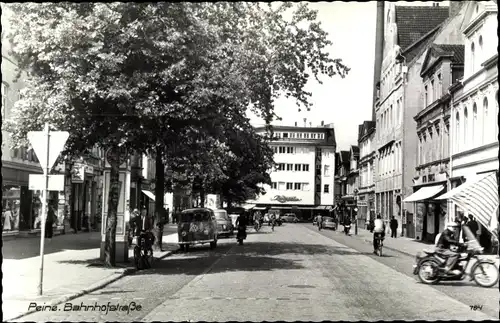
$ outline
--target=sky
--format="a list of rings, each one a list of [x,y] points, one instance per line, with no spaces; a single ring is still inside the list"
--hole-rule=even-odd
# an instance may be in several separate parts
[[[323,84],[319,84],[314,78],[309,81],[307,88],[312,94],[311,101],[313,105],[310,112],[303,111],[299,113],[294,100],[281,98],[275,102],[275,111],[283,120],[273,124],[280,125],[293,125],[297,121],[299,126],[304,124],[303,118],[307,118],[307,124],[318,125],[322,122],[334,124],[337,142],[337,151],[349,149],[350,145],[357,145],[357,133],[358,125],[364,121],[371,119],[374,59],[376,6],[376,2],[320,2],[318,3],[309,3],[309,7],[318,10],[318,18],[333,44],[329,51],[332,58],[340,58],[351,70],[343,80],[339,75],[332,78],[322,77]],[[263,123],[259,118],[249,113],[250,118],[253,124]]]
[[[293,125],[297,121],[299,126],[304,124],[303,118],[307,118],[307,124],[318,125],[322,122],[334,124],[337,143],[337,151],[348,150],[351,145],[357,145],[358,125],[367,120],[371,120],[375,45],[376,1],[368,2],[327,2],[309,3],[310,8],[318,10],[318,18],[333,44],[329,51],[333,58],[341,58],[346,65],[351,68],[349,74],[343,79],[337,76],[330,78],[322,77],[323,84],[319,84],[312,78],[306,87],[312,94],[311,102],[313,106],[310,112],[303,111],[299,113],[294,100],[282,98],[275,102],[275,111],[283,120],[272,124],[281,125]],[[400,1],[395,5],[432,5],[432,3],[419,1],[414,2]],[[264,124],[261,120],[249,111],[248,115],[253,125]],[[441,1],[442,6],[447,6],[449,1]]]

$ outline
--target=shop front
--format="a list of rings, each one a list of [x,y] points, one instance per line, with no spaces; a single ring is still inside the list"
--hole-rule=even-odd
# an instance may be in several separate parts
[[[82,231],[89,231],[96,228],[100,218],[97,214],[99,207],[97,201],[102,197],[101,180],[100,171],[93,166],[83,162],[78,163],[74,163],[72,167],[71,186],[70,223],[72,228],[75,232]]]
[[[9,167],[2,167],[2,236],[16,235],[20,232],[29,232],[35,229],[40,222],[41,201],[39,197],[39,192],[29,190],[29,174],[37,174],[36,171],[23,170]]]

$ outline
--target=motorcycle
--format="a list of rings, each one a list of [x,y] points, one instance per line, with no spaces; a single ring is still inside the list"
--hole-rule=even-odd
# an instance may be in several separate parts
[[[344,225],[344,231],[345,235],[348,235],[351,227],[351,225]]]
[[[236,238],[239,244],[242,245],[243,245],[243,240],[247,239],[246,238],[246,228],[241,226],[237,228],[239,229],[238,230]]]
[[[443,269],[447,259],[435,251],[428,250],[424,250],[424,254],[420,253],[416,254],[416,263],[413,267],[413,274],[418,276],[419,280],[425,284],[437,284],[440,280],[453,281],[463,280],[469,275],[470,281],[474,280],[477,285],[488,288],[497,285],[499,278],[499,273],[498,268],[495,262],[489,259],[484,259],[477,257],[483,253],[483,248],[477,245],[473,245],[467,243],[459,249],[460,255],[455,265],[449,273],[445,273]],[[470,273],[467,273],[466,270],[472,262]],[[487,273],[486,268],[491,268],[492,272]],[[479,278],[481,275],[484,279]]]

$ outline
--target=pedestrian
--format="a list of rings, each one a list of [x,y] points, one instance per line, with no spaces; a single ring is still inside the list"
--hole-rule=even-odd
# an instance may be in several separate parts
[[[391,234],[391,238],[397,238],[397,234],[398,222],[393,215],[392,218],[390,222]]]
[[[55,210],[53,206],[54,200],[49,200],[48,206],[47,215],[45,226],[45,236],[50,242],[53,236],[53,226],[57,219],[57,217],[55,213]]]
[[[469,220],[467,224],[467,225],[473,234],[476,239],[477,237],[477,232],[479,229],[479,227],[477,222],[473,216],[474,215],[469,215]]]

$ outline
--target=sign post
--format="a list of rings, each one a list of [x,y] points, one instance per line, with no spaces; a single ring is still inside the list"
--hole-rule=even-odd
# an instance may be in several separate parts
[[[54,164],[69,136],[69,132],[50,132],[49,125],[50,124],[46,123],[43,131],[37,131],[29,132],[27,136],[39,160],[43,170],[43,178],[42,182],[38,176],[30,177],[30,189],[41,190],[42,192],[42,206],[41,229],[40,256],[40,266],[38,292],[39,296],[43,294],[43,278],[44,256],[44,246],[45,230],[48,204],[47,203],[49,189],[51,190],[64,190],[64,175],[58,175],[62,177],[62,188],[60,184],[61,182],[59,178],[49,175],[50,170]],[[53,180],[54,184],[49,188],[49,180],[52,176],[56,180]]]

